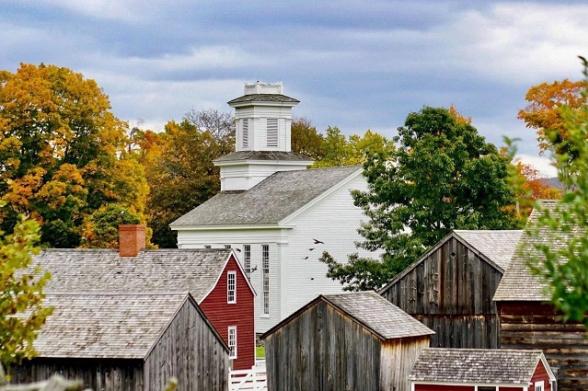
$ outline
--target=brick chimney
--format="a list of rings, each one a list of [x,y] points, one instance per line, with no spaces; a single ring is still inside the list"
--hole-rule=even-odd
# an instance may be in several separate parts
[[[145,226],[140,224],[124,224],[119,226],[119,255],[122,257],[132,257],[137,256],[139,252],[145,248]]]

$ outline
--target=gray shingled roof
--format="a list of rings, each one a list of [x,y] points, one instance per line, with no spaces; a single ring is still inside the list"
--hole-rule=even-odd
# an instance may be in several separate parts
[[[523,231],[521,230],[454,230],[453,232],[492,261],[505,270],[507,269]]]
[[[294,98],[286,96],[282,94],[247,94],[231,100],[227,102],[230,105],[239,103],[258,102],[266,102],[289,103],[299,103],[300,101]]]
[[[141,359],[145,357],[151,348],[158,340],[165,327],[172,321],[174,315],[188,298],[188,294],[112,294],[47,294],[46,303],[54,308],[53,314],[49,317],[34,343],[39,357],[98,358],[118,358]]]
[[[274,225],[352,174],[361,170],[358,166],[277,172],[250,189],[242,192],[221,192],[169,225],[173,228],[204,226],[263,225]]]
[[[52,277],[46,288],[46,292],[113,293],[117,292],[150,293],[190,292],[197,302],[201,301],[212,287],[221,273],[224,265],[232,250],[227,249],[208,249],[148,250],[140,252],[137,257],[120,257],[117,250],[84,249],[49,249],[34,258],[34,264],[51,273]]]
[[[391,339],[422,336],[434,334],[432,330],[375,292],[352,292],[354,293],[331,294],[322,296],[328,302],[341,310],[369,328],[385,340]]]
[[[538,350],[475,349],[426,348],[420,353],[409,377],[410,381],[448,383],[457,384],[474,384],[479,385],[502,384],[507,385],[512,384],[527,385],[533,375],[536,365],[542,357],[542,352]]]
[[[309,157],[292,152],[276,151],[239,151],[237,152],[233,152],[216,159],[215,162],[226,162],[230,161],[253,160],[264,161],[271,160],[309,162],[309,163],[313,160]]]
[[[530,255],[541,258],[542,254],[536,247],[537,244],[545,244],[553,248],[562,247],[571,237],[579,235],[586,235],[586,231],[574,230],[567,232],[555,232],[545,228],[541,228],[538,232],[538,235],[530,235],[526,231],[522,236],[517,247],[511,263],[500,282],[494,297],[494,301],[546,301],[550,300],[545,282],[539,277],[531,273],[527,263]],[[544,209],[548,210],[552,213],[557,213],[556,209],[557,201],[541,201],[540,206]],[[529,227],[533,226],[537,221],[541,213],[539,210],[534,210],[529,218],[527,225]]]

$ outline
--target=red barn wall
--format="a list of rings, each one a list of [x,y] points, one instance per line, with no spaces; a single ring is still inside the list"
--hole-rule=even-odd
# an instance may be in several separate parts
[[[223,339],[228,343],[228,326],[237,326],[237,359],[231,361],[233,369],[250,369],[255,363],[255,344],[254,321],[254,295],[248,285],[246,278],[242,273],[235,259],[232,256],[224,270],[221,277],[214,288],[204,300],[200,303],[200,307],[206,315]],[[227,271],[236,271],[237,280],[237,300],[235,304],[227,304]]]
[[[474,391],[476,387],[470,386],[464,386],[434,385],[416,384],[415,387],[415,391]]]
[[[522,391],[523,389],[523,387],[499,387],[499,391]]]

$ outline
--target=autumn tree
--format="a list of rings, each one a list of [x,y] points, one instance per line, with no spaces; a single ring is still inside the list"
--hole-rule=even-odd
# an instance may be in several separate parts
[[[396,149],[370,155],[363,167],[369,190],[353,192],[354,204],[362,209],[369,220],[358,230],[364,240],[357,244],[360,250],[379,251],[383,253],[380,260],[351,254],[347,263],[341,263],[325,252],[321,259],[328,267],[328,276],[343,283],[348,290],[364,290],[378,288],[416,259],[427,248],[433,245],[452,229],[498,229],[511,228],[514,223],[504,208],[512,202],[512,194],[507,183],[508,160],[499,153],[496,147],[485,140],[469,122],[459,120],[446,109],[426,107],[419,112],[409,114],[403,127],[398,129],[399,135],[392,140],[397,143]]]
[[[561,107],[565,107],[569,110],[577,110],[586,104],[586,98],[582,93],[586,86],[586,80],[576,81],[564,80],[550,83],[546,82],[541,83],[530,88],[526,94],[525,98],[528,103],[527,107],[519,111],[518,117],[523,120],[528,128],[535,129],[540,147],[543,151],[555,148],[557,150],[569,136],[565,121],[562,115]],[[545,131],[549,129],[549,134]]]
[[[107,204],[116,203],[143,217],[148,190],[142,167],[126,149],[127,139],[127,124],[113,115],[108,98],[95,82],[66,68],[49,65],[22,64],[15,73],[0,71],[0,198],[9,204],[0,213],[0,227],[8,232],[12,231],[21,213],[32,216],[41,223],[41,236],[44,243],[57,247],[74,247],[81,244],[83,237],[83,223],[87,216]]]
[[[558,108],[558,116],[563,122],[552,129],[545,128],[546,137],[553,139],[552,133],[559,134],[565,131],[567,147],[557,151],[555,155],[559,179],[564,183],[566,190],[561,200],[552,207],[540,209],[539,219],[526,230],[536,248],[530,250],[526,253],[531,270],[541,277],[548,287],[548,292],[555,307],[565,315],[566,319],[581,322],[588,327],[588,241],[587,237],[588,227],[588,141],[588,106],[586,102],[580,107],[564,105]],[[586,87],[580,92],[584,97],[588,97],[588,62],[582,57]]]
[[[180,122],[170,121],[165,126],[164,132],[160,133],[156,142],[149,144],[151,150],[143,152],[142,159],[149,161],[145,168],[151,189],[148,205],[149,225],[153,231],[153,242],[161,247],[176,247],[176,241],[175,234],[170,230],[169,225],[173,221],[210,198],[220,190],[219,170],[213,165],[213,160],[223,155],[233,151],[233,143],[226,138],[233,136],[229,133],[225,133],[225,138],[218,138],[219,132],[212,133],[207,130],[201,130],[195,125],[193,120],[185,119]],[[155,140],[154,136],[147,134],[151,141]]]
[[[25,358],[32,358],[35,354],[33,343],[39,331],[53,310],[43,305],[44,296],[43,289],[50,277],[48,273],[44,273],[38,268],[32,268],[32,256],[39,252],[38,244],[40,237],[40,227],[34,220],[19,217],[13,229],[12,234],[7,235],[0,231],[0,366],[7,368]]]
[[[302,118],[298,119],[293,119],[291,127],[291,139],[292,151],[302,155],[307,156],[316,161],[320,161],[323,157],[324,151],[323,152],[324,142],[322,134],[316,129],[308,119]]]

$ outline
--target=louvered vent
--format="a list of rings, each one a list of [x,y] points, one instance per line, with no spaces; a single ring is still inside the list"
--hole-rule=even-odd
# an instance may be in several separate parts
[[[242,147],[244,148],[248,148],[249,146],[249,119],[243,119],[242,126]]]
[[[267,121],[267,146],[270,147],[277,147],[278,145],[278,120],[275,118],[268,118]]]

